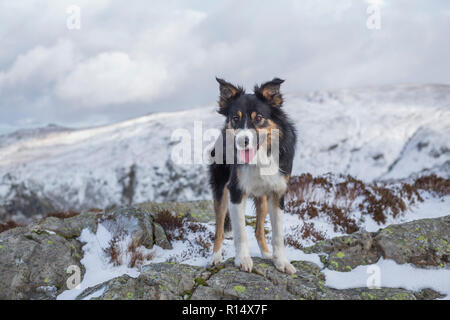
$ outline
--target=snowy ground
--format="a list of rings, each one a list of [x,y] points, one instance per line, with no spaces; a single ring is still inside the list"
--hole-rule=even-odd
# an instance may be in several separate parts
[[[401,288],[409,290],[418,291],[425,288],[431,288],[447,296],[442,299],[450,300],[450,271],[446,269],[420,269],[408,264],[401,265],[392,260],[385,260],[381,258],[376,264],[363,266],[359,266],[349,272],[340,272],[324,269],[323,272],[326,278],[325,285],[338,289],[342,289],[364,287],[384,287]],[[379,276],[379,281],[375,286],[371,279],[374,276]]]
[[[113,236],[100,224],[96,235],[85,229],[79,239],[87,244],[83,247],[84,257],[81,261],[87,270],[80,287],[63,292],[57,299],[73,299],[85,289],[124,274],[134,277],[139,276],[139,268],[127,268],[127,257],[124,258],[124,264],[120,266],[113,266],[104,252]],[[401,287],[406,289],[417,290],[424,288],[431,288],[447,295],[446,299],[450,299],[450,270],[430,268],[426,269],[416,268],[410,264],[398,265],[393,261],[380,259],[376,264],[383,287]],[[152,260],[145,263],[153,263],[170,261],[205,267],[210,261],[210,253],[197,246],[195,240],[200,234],[189,233],[186,240],[172,241],[173,249],[166,250],[156,246],[152,250],[142,249],[153,255]],[[396,219],[392,219],[381,225],[368,218],[360,227],[365,230],[373,232],[392,223],[406,222],[424,218],[434,218],[450,214],[450,195],[442,198],[429,197],[424,201],[413,206]],[[373,265],[357,267],[350,272],[340,272],[323,269],[326,278],[326,285],[340,289],[366,286],[367,280],[373,272]],[[288,259],[310,261],[322,267],[318,254],[306,254],[299,249],[287,245],[286,250]],[[333,231],[332,223],[321,216],[306,222],[312,223],[329,238],[345,234]],[[284,231],[286,236],[292,233],[292,226],[302,226],[305,222],[298,215],[284,214]],[[261,257],[252,226],[246,226],[251,256]],[[234,254],[234,247],[232,239],[225,239],[223,245],[224,259],[232,258]],[[203,237],[208,239],[208,234],[214,232],[214,223],[205,223],[206,231],[202,232]],[[252,202],[248,201],[246,215],[253,218],[255,214]],[[312,239],[298,240],[305,246],[312,244]],[[121,245],[125,249],[128,245],[129,239],[124,239]],[[270,230],[270,223],[268,218],[265,227]],[[270,245],[270,232],[266,237]],[[92,297],[101,295],[101,292],[96,292]]]

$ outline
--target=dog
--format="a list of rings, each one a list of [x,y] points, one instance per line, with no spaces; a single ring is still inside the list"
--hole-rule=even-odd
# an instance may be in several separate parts
[[[255,87],[252,94],[247,94],[242,87],[233,85],[222,79],[216,78],[219,85],[220,92],[218,113],[226,117],[225,124],[211,154],[214,159],[209,166],[210,182],[213,194],[216,223],[212,262],[213,266],[222,262],[222,246],[225,231],[232,229],[235,248],[235,265],[243,271],[250,272],[254,266],[249,252],[245,227],[245,210],[247,197],[253,199],[256,211],[256,225],[255,234],[263,258],[272,259],[276,269],[291,275],[297,271],[286,258],[284,244],[283,223],[284,198],[292,169],[297,137],[295,126],[282,109],[283,98],[279,88],[284,81],[278,78]],[[265,238],[264,221],[269,211],[272,228],[272,243],[273,255],[269,251]]]

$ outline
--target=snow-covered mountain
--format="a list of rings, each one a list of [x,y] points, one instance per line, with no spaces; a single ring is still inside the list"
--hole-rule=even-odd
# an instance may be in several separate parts
[[[53,126],[31,130],[24,130],[0,137],[0,207],[7,208],[17,204],[17,198],[35,200],[42,199],[56,209],[83,209],[135,202],[189,200],[209,198],[209,191],[205,166],[198,164],[178,166],[170,160],[172,149],[180,142],[170,137],[179,128],[194,133],[194,122],[201,123],[204,133],[207,129],[221,127],[224,118],[215,112],[216,106],[209,107],[177,112],[154,114],[106,126],[76,130]],[[349,174],[365,181],[406,178],[426,172],[450,177],[450,85],[400,85],[361,89],[327,91],[285,96],[285,108],[296,124],[299,134],[298,147],[294,164],[294,175],[308,172],[314,175],[330,172]],[[206,139],[203,148],[207,145]]]

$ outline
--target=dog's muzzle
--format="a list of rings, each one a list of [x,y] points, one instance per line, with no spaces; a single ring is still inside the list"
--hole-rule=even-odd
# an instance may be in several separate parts
[[[250,130],[242,130],[238,132],[235,138],[235,142],[239,157],[242,163],[251,163],[254,158],[256,154],[256,146],[254,133]]]

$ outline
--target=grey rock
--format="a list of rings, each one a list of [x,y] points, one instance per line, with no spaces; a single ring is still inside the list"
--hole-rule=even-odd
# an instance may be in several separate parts
[[[93,212],[89,211],[73,217],[65,219],[50,217],[44,219],[38,223],[40,227],[54,232],[66,238],[76,238],[80,236],[83,229],[88,228],[93,234],[97,232],[98,223],[102,223],[113,235],[131,235],[133,239],[137,243],[151,249],[155,243],[163,248],[168,249],[172,248],[163,228],[154,221],[154,214],[147,209],[136,206],[115,209],[105,212]]]
[[[247,273],[240,271],[233,267],[233,263],[229,260],[219,272],[215,273],[206,282],[208,287],[198,287],[193,294],[192,299],[234,299],[257,300],[261,299],[266,300],[318,300],[346,300],[350,299],[357,300],[372,299],[376,300],[383,299],[403,299],[416,300],[414,293],[403,289],[389,288],[374,289],[362,288],[339,290],[331,288],[325,286],[325,277],[321,272],[319,267],[315,264],[311,262],[301,261],[293,261],[292,264],[297,268],[297,272],[293,275],[289,275],[279,272],[269,260],[265,260],[258,258],[254,258],[254,268],[252,273]]]
[[[77,299],[84,299],[101,290],[101,295],[93,299],[134,300],[180,300],[191,295],[191,290],[199,283],[203,283],[210,273],[203,268],[186,265],[171,263],[158,263],[145,266],[140,274],[137,278],[133,278],[126,275],[115,278],[92,288],[88,288],[77,297]]]
[[[194,292],[192,296],[192,300],[204,300],[206,299],[221,300],[225,299],[230,300],[253,300],[257,299],[266,300],[276,300],[274,299],[290,300],[295,299],[295,296],[287,290],[286,286],[281,285],[259,274],[256,265],[253,273],[242,272],[234,267],[232,261],[227,261],[221,268],[208,279],[204,285],[198,287]],[[263,265],[265,261],[261,259],[255,258],[254,263]]]
[[[423,219],[401,224],[392,225],[373,233],[364,232],[322,241],[303,250],[308,253],[318,253],[325,266],[330,269],[340,271],[351,271],[355,266],[376,263],[380,257],[393,260],[400,264],[410,263],[420,267],[427,267],[432,266],[444,268],[450,268],[450,216],[432,219]]]
[[[374,246],[373,236],[371,233],[363,232],[321,241],[311,247],[305,248],[302,250],[307,253],[319,253],[322,262],[327,268],[338,271],[350,271],[357,266],[371,264],[377,262],[380,256],[378,251]]]
[[[436,266],[441,267],[450,268],[450,216],[433,219],[423,219],[402,224],[392,225],[378,232],[374,239],[381,256],[387,259],[394,259],[398,264],[411,263],[419,267]]]
[[[104,214],[99,217],[99,221],[114,235],[131,235],[132,239],[137,243],[145,247],[151,249],[155,243],[156,244],[165,249],[171,249],[172,247],[166,236],[164,229],[154,221],[154,214],[150,211],[144,208],[137,206],[128,207],[120,208]]]
[[[296,300],[311,299],[334,300],[406,300],[429,299],[440,297],[438,293],[431,290],[423,290],[418,293],[399,288],[386,288],[376,289],[360,288],[341,290],[325,287],[325,278],[318,266],[311,262],[299,261],[292,262],[298,270],[293,276],[278,272],[270,261],[254,257],[254,268],[252,273],[243,272],[234,267],[232,258],[214,269],[209,269],[173,263],[161,263],[145,266],[142,273],[136,278],[132,278],[126,275],[111,280],[86,290],[76,298],[80,299],[161,300],[178,300],[182,299],[201,300]]]
[[[0,299],[55,299],[56,295],[66,289],[66,281],[71,276],[67,272],[67,268],[72,265],[78,266],[83,274],[84,272],[83,266],[79,263],[82,256],[81,244],[77,241],[72,239],[67,239],[57,234],[53,234],[46,231],[35,226],[18,228],[9,230],[0,234],[0,286]]]
[[[195,222],[209,222],[214,221],[215,217],[214,212],[213,202],[209,200],[200,200],[196,201],[176,202],[151,202],[143,203],[139,204],[139,206],[152,212],[156,214],[157,213],[163,210],[167,210],[171,213],[180,217],[185,217],[187,220]]]
[[[40,228],[54,232],[64,237],[69,239],[76,238],[80,236],[83,229],[88,228],[91,232],[96,233],[97,229],[97,225],[99,220],[103,215],[98,213],[88,211],[76,216],[69,218],[64,219],[53,217],[48,217],[41,220],[38,224]]]
[[[66,272],[67,268],[72,265],[78,266],[84,275],[84,269],[80,262],[83,256],[82,245],[78,239],[83,229],[88,228],[95,234],[99,223],[101,223],[111,232],[118,235],[130,235],[137,244],[150,248],[155,244],[167,249],[172,248],[162,227],[155,223],[153,216],[149,211],[135,207],[126,207],[106,213],[92,212],[86,212],[74,217],[64,219],[49,217],[29,226],[16,228],[0,233],[0,294],[0,299],[55,299],[58,294],[67,289],[66,282],[71,275]]]

